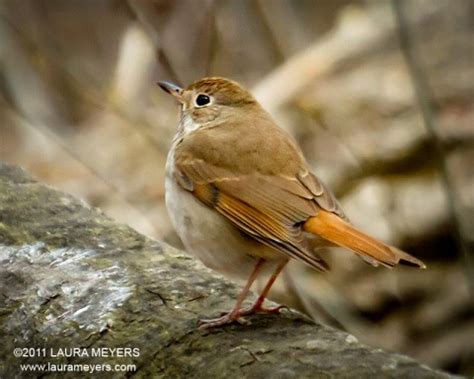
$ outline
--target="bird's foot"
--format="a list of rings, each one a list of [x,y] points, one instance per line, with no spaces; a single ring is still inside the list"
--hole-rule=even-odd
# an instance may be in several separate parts
[[[212,319],[205,319],[199,320],[199,330],[207,330],[212,328],[229,324],[236,322],[240,324],[249,324],[250,322],[241,316],[246,316],[258,313],[271,314],[278,314],[284,309],[289,309],[286,305],[281,305],[274,307],[264,307],[259,301],[252,306],[247,308],[239,309],[235,309],[227,313],[222,314],[221,317],[216,318]]]
[[[289,308],[288,307],[284,305],[280,305],[275,307],[264,307],[261,303],[257,303],[252,306],[248,308],[241,310],[240,315],[245,316],[257,313],[272,314],[278,314],[284,309],[288,310]]]
[[[237,309],[229,312],[220,317],[212,319],[205,319],[199,320],[199,330],[207,330],[216,327],[225,325],[230,324],[234,322],[237,322],[241,324],[248,324],[249,322],[240,316],[243,316],[241,309]]]

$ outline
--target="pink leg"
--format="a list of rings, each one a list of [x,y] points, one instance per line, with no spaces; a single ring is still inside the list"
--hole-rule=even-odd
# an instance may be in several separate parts
[[[266,308],[262,306],[272,286],[279,275],[288,262],[286,261],[278,266],[266,284],[263,290],[254,304],[249,308],[245,309],[240,312],[240,315],[247,315],[255,313],[279,313],[281,309],[287,308],[286,306],[282,305],[276,307],[270,308]]]
[[[251,286],[257,277],[261,269],[265,259],[260,258],[255,266],[255,267],[246,284],[237,299],[237,301],[233,309],[229,312],[223,316],[215,319],[200,320],[200,324],[199,329],[207,329],[231,323],[235,321],[239,321],[239,319],[242,315],[242,311],[241,307],[243,302],[248,294]]]

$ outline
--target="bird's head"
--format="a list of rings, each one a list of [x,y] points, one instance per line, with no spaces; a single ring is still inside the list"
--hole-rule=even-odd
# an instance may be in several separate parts
[[[258,103],[249,91],[248,91],[236,82],[225,78],[217,77],[210,77],[201,79],[193,83],[184,89],[174,84],[164,81],[158,82],[158,85],[166,92],[170,94],[177,99],[181,106],[182,117],[190,118],[195,124],[202,125],[220,118],[238,116],[241,112],[245,112],[252,108],[258,107]]]

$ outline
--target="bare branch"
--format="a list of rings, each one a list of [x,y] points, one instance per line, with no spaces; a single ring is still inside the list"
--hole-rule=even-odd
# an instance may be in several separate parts
[[[334,30],[305,50],[289,59],[283,64],[266,76],[253,88],[253,92],[264,107],[272,112],[292,99],[310,83],[322,76],[330,74],[343,66],[374,53],[394,42],[395,23],[390,15],[382,12],[377,18],[372,15],[367,14],[360,8],[350,7],[345,9]],[[416,22],[425,22],[439,11],[435,5],[422,14]]]
[[[473,302],[474,300],[474,253],[469,250],[466,240],[463,234],[463,230],[456,206],[456,196],[451,182],[446,159],[446,154],[444,146],[438,137],[436,122],[435,117],[432,110],[431,97],[428,89],[427,80],[418,59],[410,38],[410,29],[404,9],[404,2],[399,0],[392,0],[392,3],[398,25],[398,33],[402,50],[411,75],[418,103],[423,117],[424,123],[432,144],[436,151],[435,155],[444,186],[448,202],[448,207],[452,224],[452,232],[456,239],[459,249],[463,254],[466,265],[466,275],[471,287],[471,296]]]

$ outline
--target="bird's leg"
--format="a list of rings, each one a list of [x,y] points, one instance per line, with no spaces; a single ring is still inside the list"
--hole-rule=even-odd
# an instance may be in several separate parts
[[[254,304],[249,308],[245,309],[240,312],[240,315],[247,315],[255,313],[279,313],[281,309],[288,308],[284,305],[276,306],[278,307],[266,308],[262,306],[271,288],[278,276],[286,265],[288,261],[286,261],[278,265],[276,269],[269,279],[265,286],[263,290]]]
[[[199,329],[207,329],[223,325],[234,322],[239,320],[242,315],[242,311],[241,306],[247,295],[253,283],[257,277],[264,263],[264,259],[260,258],[256,264],[254,269],[251,274],[246,284],[240,293],[238,297],[235,305],[233,309],[221,317],[213,319],[200,320],[200,324]]]

